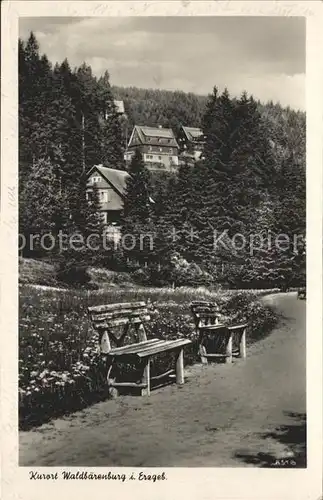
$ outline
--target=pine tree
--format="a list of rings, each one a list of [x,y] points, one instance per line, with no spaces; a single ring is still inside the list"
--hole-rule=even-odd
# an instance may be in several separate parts
[[[85,172],[94,165],[101,162],[100,148],[98,147],[101,139],[101,132],[99,116],[100,112],[100,101],[98,93],[98,83],[95,77],[93,76],[91,67],[84,63],[74,72],[75,84],[77,91],[77,101],[78,119],[81,124],[82,146],[82,167]]]
[[[97,188],[94,186],[91,192],[91,196],[87,199],[86,194],[87,188],[86,177],[82,176],[78,184],[74,185],[70,193],[70,200],[69,204],[70,216],[70,226],[69,231],[79,235],[81,240],[84,244],[81,249],[76,251],[77,253],[69,251],[68,258],[74,263],[86,267],[90,265],[98,264],[102,263],[105,254],[103,242],[104,242],[104,227],[100,211],[100,202]]]
[[[46,236],[47,240],[42,247],[41,238],[45,238],[45,235],[51,235],[55,238],[60,228],[57,224],[57,212],[61,200],[54,167],[48,159],[40,159],[35,164],[25,182],[20,198],[19,223],[19,232],[25,237],[27,246],[24,253],[28,255],[32,254],[45,255],[47,246],[51,247],[50,236]],[[56,246],[49,251],[55,254]]]
[[[152,216],[151,204],[149,191],[150,183],[150,177],[149,172],[145,166],[143,161],[141,152],[137,149],[129,167],[129,172],[130,176],[127,183],[124,206],[123,209],[123,216],[125,219],[130,218],[134,221],[143,222],[147,222]]]
[[[143,262],[154,258],[151,242],[154,237],[154,233],[153,214],[150,195],[149,191],[150,187],[150,175],[143,162],[142,155],[138,149],[133,158],[129,168],[130,177],[127,182],[122,217],[122,233],[124,238],[132,239],[133,243],[129,245],[134,247],[130,249],[125,248],[125,255],[131,259],[143,263]],[[128,243],[124,243],[128,248]]]
[[[196,247],[195,258],[198,262],[205,263],[212,268],[222,269],[226,263],[231,264],[237,259],[229,239],[237,232],[242,232],[242,226],[240,214],[236,208],[237,204],[236,193],[233,174],[231,168],[231,157],[233,137],[235,132],[234,111],[234,105],[226,89],[219,97],[216,87],[207,104],[206,112],[203,118],[203,129],[206,140],[204,152],[205,160],[197,165],[194,170],[193,195],[196,205],[193,204],[193,225],[199,233],[199,239]],[[219,244],[214,245],[220,235],[221,239]]]
[[[75,90],[75,81],[72,74],[67,59],[60,65],[56,65],[54,69],[53,99],[52,106],[52,116],[55,118],[56,124],[53,131],[52,144],[55,145],[55,150],[59,149],[63,162],[61,165],[61,176],[63,185],[66,189],[79,179],[83,172],[82,163],[81,125],[78,112],[76,105],[77,104],[73,97]]]
[[[216,87],[214,87],[213,94],[209,96],[205,114],[202,121],[203,132],[206,139],[204,149],[204,156],[207,164],[218,170],[224,171],[228,171],[231,151],[231,145],[232,135],[235,128],[233,110],[233,104],[226,88],[220,97]]]
[[[105,166],[116,169],[125,170],[124,153],[124,144],[121,125],[114,102],[109,81],[109,73],[106,71],[104,75],[98,80],[98,92],[100,103],[101,113],[101,163]]]
[[[39,45],[32,31],[25,45],[20,39],[18,44],[19,54],[19,165],[21,177],[21,182],[23,183],[30,171],[34,162],[38,159],[37,148],[37,143],[34,136],[35,132],[39,127],[37,122],[41,119],[42,113],[41,104],[39,101],[39,96],[40,92],[39,83],[40,64]]]

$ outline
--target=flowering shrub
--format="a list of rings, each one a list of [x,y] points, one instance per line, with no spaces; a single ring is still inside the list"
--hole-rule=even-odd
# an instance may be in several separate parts
[[[87,316],[87,306],[121,301],[150,300],[157,308],[157,313],[152,315],[152,319],[146,326],[148,337],[158,337],[163,339],[190,338],[193,344],[184,350],[184,360],[187,365],[198,361],[196,333],[188,305],[193,299],[216,300],[221,307],[223,315],[221,320],[228,323],[247,318],[251,325],[248,341],[254,341],[273,326],[276,320],[276,315],[271,309],[258,301],[256,295],[250,292],[211,292],[203,288],[199,289],[183,288],[174,290],[168,289],[114,289],[102,292],[63,291],[38,289],[22,285],[20,289],[19,354],[19,409],[20,425],[24,428],[38,424],[57,415],[78,409],[106,397],[106,374],[104,358],[100,355],[98,334],[93,331]],[[165,371],[172,366],[173,359],[165,352],[152,361],[151,371],[152,375]],[[120,369],[125,379],[132,374],[134,367],[121,365]]]

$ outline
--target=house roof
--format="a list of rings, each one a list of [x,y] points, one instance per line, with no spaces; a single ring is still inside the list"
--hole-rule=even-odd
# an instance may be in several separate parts
[[[118,113],[122,114],[125,113],[124,102],[121,100],[114,100],[114,104]]]
[[[130,176],[128,172],[120,170],[110,168],[102,166],[103,165],[99,165],[95,167],[99,170],[103,177],[105,177],[107,181],[111,183],[121,195],[124,195],[126,190],[127,180]]]
[[[134,125],[134,131],[136,130],[142,144],[151,144],[167,145],[175,147],[179,147],[175,137],[173,130],[168,128],[156,127],[151,127]],[[163,142],[159,144],[158,139],[167,140],[167,143]],[[129,143],[130,145],[132,137],[131,136]]]
[[[188,140],[192,141],[196,141],[197,140],[202,139],[203,133],[203,132],[200,128],[194,127],[188,127],[182,126],[182,128]]]
[[[94,169],[97,169],[105,180],[114,187],[117,192],[122,196],[124,196],[126,189],[127,180],[130,176],[128,172],[110,168],[106,167],[102,165],[94,165],[87,174],[87,178],[91,174]]]

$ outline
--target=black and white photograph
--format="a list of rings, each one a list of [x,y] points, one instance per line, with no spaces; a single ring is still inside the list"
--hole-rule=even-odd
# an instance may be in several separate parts
[[[307,27],[306,16],[252,15],[75,15],[20,16],[17,40],[17,199],[18,333],[17,376],[18,464],[35,488],[44,479],[156,483],[166,482],[168,468],[215,468],[285,470],[308,469],[308,426],[307,343],[308,329],[307,272],[309,249],[307,233],[307,170],[306,45]]]
[[[29,18],[19,20],[19,411],[21,465],[276,467],[306,467],[305,315],[306,307],[306,233],[305,18],[220,17],[132,17],[124,18]]]

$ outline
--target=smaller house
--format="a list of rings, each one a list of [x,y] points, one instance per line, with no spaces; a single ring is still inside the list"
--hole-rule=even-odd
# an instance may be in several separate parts
[[[179,145],[182,158],[192,159],[196,161],[200,159],[203,151],[205,140],[203,132],[200,128],[194,127],[190,127],[182,126],[179,132],[177,140]]]
[[[126,162],[130,162],[137,148],[142,154],[145,165],[151,170],[172,170],[178,166],[178,157],[179,147],[172,129],[160,127],[154,127],[140,126],[136,125],[134,127],[127,146],[127,150],[125,154],[125,158]]]
[[[124,103],[122,100],[114,100],[114,104],[116,108],[117,114],[120,115],[121,115],[125,114],[125,110]]]
[[[120,100],[115,100],[113,101],[114,103],[115,109],[118,116],[121,117],[125,115],[125,112],[124,101]],[[104,119],[108,121],[109,115],[107,108],[104,112]]]
[[[130,176],[127,172],[106,167],[101,165],[97,165],[92,167],[86,175],[87,179],[86,198],[91,201],[94,185],[97,188],[101,206],[102,219],[104,224],[116,226],[119,224],[121,212],[123,208],[123,204],[127,180]]]

